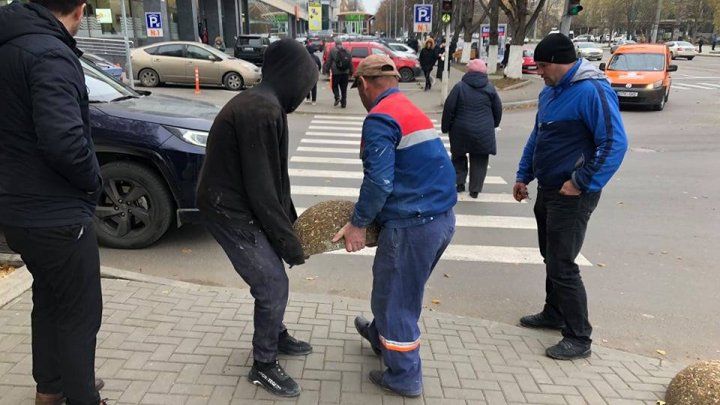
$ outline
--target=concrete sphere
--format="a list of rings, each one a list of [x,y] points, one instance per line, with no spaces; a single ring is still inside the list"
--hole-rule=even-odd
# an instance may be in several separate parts
[[[667,405],[720,405],[720,360],[714,360],[712,361],[703,361],[689,366],[678,373],[672,380],[668,387],[666,394],[666,401]]]

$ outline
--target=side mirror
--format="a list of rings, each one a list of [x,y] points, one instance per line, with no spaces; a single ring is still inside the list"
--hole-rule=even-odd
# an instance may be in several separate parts
[[[599,69],[602,71],[604,71],[606,68],[606,63],[602,63],[599,65]]]
[[[676,72],[678,70],[678,66],[676,65],[669,65],[667,70],[669,71],[667,72]]]

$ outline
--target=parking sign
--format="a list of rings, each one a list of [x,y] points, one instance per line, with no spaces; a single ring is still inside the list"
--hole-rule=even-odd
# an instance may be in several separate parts
[[[163,37],[162,17],[160,12],[146,12],[145,14],[147,34],[148,37]]]
[[[414,32],[422,33],[431,31],[432,27],[432,23],[433,7],[431,4],[426,5],[424,4],[414,4]]]

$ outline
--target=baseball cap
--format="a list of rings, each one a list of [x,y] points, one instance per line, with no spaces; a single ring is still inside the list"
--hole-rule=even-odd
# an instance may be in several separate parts
[[[353,75],[354,81],[351,87],[356,88],[359,83],[360,76],[369,77],[390,76],[401,77],[392,59],[386,55],[380,55],[374,54],[365,58],[361,61]]]

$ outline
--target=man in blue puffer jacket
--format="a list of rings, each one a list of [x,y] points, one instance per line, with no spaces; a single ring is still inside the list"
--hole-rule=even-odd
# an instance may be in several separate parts
[[[589,219],[599,200],[602,189],[621,165],[627,146],[627,140],[616,96],[603,73],[583,59],[577,60],[572,41],[562,34],[550,34],[537,45],[534,56],[540,74],[547,85],[540,94],[535,126],[524,149],[513,191],[516,200],[521,201],[528,197],[527,186],[533,179],[538,179],[538,195],[534,210],[538,229],[540,251],[546,263],[546,302],[542,312],[521,318],[520,324],[527,327],[561,329],[563,338],[558,344],[547,349],[546,354],[554,359],[571,360],[590,356],[592,326],[589,324],[586,292],[575,259],[580,252]]]

